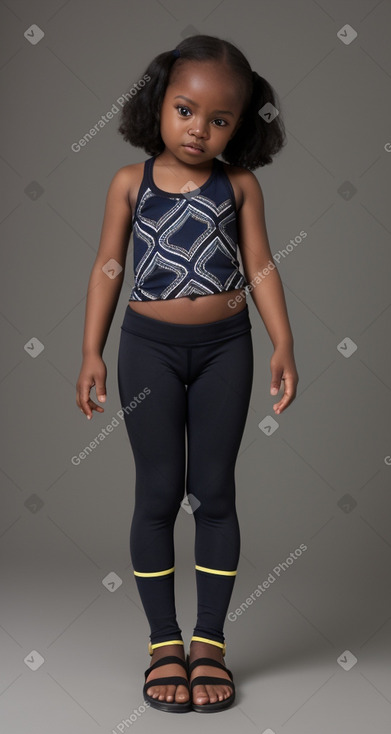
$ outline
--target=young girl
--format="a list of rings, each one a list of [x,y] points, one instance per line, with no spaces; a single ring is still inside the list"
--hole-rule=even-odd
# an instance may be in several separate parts
[[[246,285],[275,348],[271,361],[271,394],[276,396],[284,380],[285,394],[273,406],[276,415],[282,413],[295,398],[298,379],[293,352],[293,341],[280,277],[274,264],[266,232],[263,195],[253,170],[271,162],[284,143],[285,134],[272,86],[252,69],[243,54],[231,43],[208,35],[187,37],[175,49],[159,54],[149,65],[135,95],[124,105],[119,131],[125,139],[151,156],[145,162],[121,167],[109,186],[98,254],[89,280],[83,348],[83,361],[77,385],[77,404],[90,420],[94,411],[104,412],[89,396],[92,385],[100,402],[106,399],[106,369],[102,354],[123,281],[127,250],[132,229],[134,244],[134,285],[122,324],[118,358],[118,387],[136,469],[135,503],[130,536],[130,552],[137,586],[150,628],[151,665],[145,672],[143,694],[153,707],[172,712],[212,712],[231,706],[235,695],[232,672],[225,667],[224,623],[234,584],[240,552],[240,536],[235,504],[235,465],[247,417],[253,377],[253,351]],[[197,618],[186,662],[181,631],[177,623],[174,593],[174,523],[184,497],[185,486],[195,523],[195,573],[197,593]],[[244,276],[236,256],[239,246]]]

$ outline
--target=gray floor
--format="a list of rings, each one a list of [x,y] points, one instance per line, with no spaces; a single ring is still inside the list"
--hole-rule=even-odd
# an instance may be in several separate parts
[[[0,18],[5,32],[0,54],[3,100],[1,169],[5,184],[0,204],[3,263],[0,311],[3,342],[0,376],[2,416],[0,540],[1,576],[0,637],[0,731],[18,734],[118,734],[137,726],[136,731],[239,731],[243,734],[388,734],[391,730],[391,467],[390,232],[390,3],[371,0],[343,3],[332,0],[289,2],[148,0],[143,3],[99,0],[79,2],[10,0],[0,4]],[[272,165],[255,171],[264,192],[269,239],[284,284],[300,380],[297,397],[269,434],[262,429],[274,413],[269,392],[272,345],[249,296],[255,363],[253,392],[236,471],[237,504],[242,540],[238,573],[226,622],[227,662],[238,689],[234,707],[206,718],[194,712],[179,717],[145,707],[142,694],[149,631],[135,584],[129,553],[129,530],[134,499],[134,464],[120,410],[116,378],[116,360],[121,324],[131,286],[132,246],[129,253],[125,283],[104,354],[108,371],[105,413],[88,423],[75,405],[75,384],[79,372],[87,282],[98,245],[107,186],[118,167],[147,159],[145,152],[125,144],[116,131],[118,116],[111,120],[77,154],[71,148],[142,75],[150,58],[197,31],[231,39],[280,93],[289,143]],[[182,507],[176,525],[176,598],[179,623],[187,646],[195,624],[194,517]],[[114,427],[84,461],[72,461],[110,421]],[[34,22],[46,34],[34,46],[27,31]]]
[[[290,553],[298,551],[288,538],[281,556],[263,547],[262,533],[252,540],[264,562],[247,561],[250,545],[245,543],[226,627],[227,650],[226,662],[233,672],[238,695],[233,707],[202,720],[195,711],[182,716],[158,712],[144,705],[142,694],[143,672],[150,662],[147,652],[148,632],[132,576],[118,557],[116,567],[97,568],[57,526],[54,507],[35,517],[36,533],[25,542],[28,519],[20,518],[1,539],[2,556],[11,560],[4,582],[8,593],[3,597],[1,638],[2,666],[0,706],[4,731],[27,732],[122,732],[137,724],[137,731],[150,732],[153,725],[161,731],[180,730],[186,720],[186,729],[195,732],[205,725],[212,731],[233,730],[300,734],[342,732],[360,734],[372,730],[386,734],[390,729],[390,629],[388,584],[381,584],[377,570],[384,566],[384,541],[357,515],[349,517],[330,508],[328,520],[312,534],[300,529],[298,536],[307,548],[292,564],[283,565]],[[195,618],[195,590],[190,539],[193,517],[180,510],[176,532],[177,610],[185,641],[188,646]],[[263,593],[252,602],[249,596],[260,585]],[[23,551],[24,565],[11,562]],[[101,583],[107,576],[112,590]]]

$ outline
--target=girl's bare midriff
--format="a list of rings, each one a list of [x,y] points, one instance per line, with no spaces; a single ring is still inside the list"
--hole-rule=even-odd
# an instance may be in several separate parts
[[[200,324],[227,318],[243,310],[247,304],[243,290],[236,290],[205,296],[200,296],[193,300],[188,297],[183,297],[169,300],[149,301],[142,302],[138,301],[129,301],[129,307],[141,314],[159,320],[185,324]]]

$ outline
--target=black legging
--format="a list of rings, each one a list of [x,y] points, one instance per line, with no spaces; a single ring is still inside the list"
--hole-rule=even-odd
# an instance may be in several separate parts
[[[223,627],[234,584],[240,552],[240,533],[235,504],[235,465],[246,421],[253,380],[253,348],[247,303],[243,310],[229,317],[205,324],[176,324],[144,316],[127,306],[121,329],[118,359],[118,386],[126,426],[134,457],[136,472],[135,503],[130,535],[130,553],[137,586],[150,627],[150,650],[164,642],[183,642],[176,616],[174,588],[174,524],[186,491],[189,496],[186,511],[192,512],[196,524],[195,545],[195,567],[197,591],[197,620],[192,639],[205,640],[222,647],[224,642]],[[185,427],[187,427],[187,475],[185,456]]]

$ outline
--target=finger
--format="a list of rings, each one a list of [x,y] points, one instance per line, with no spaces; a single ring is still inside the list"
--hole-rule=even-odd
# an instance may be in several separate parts
[[[88,402],[88,412],[86,411],[87,418],[90,419],[92,418],[93,412],[94,411],[101,413],[105,412],[104,411],[104,408],[97,404],[91,399],[89,399]]]
[[[90,421],[92,417],[92,411],[95,410],[103,413],[103,408],[95,403],[90,397],[90,392],[92,385],[90,383],[86,383],[81,387],[80,392],[80,405],[81,409]]]
[[[288,406],[290,401],[289,400],[284,398],[278,403],[274,404],[273,409],[274,409],[276,414],[281,414],[284,410]]]
[[[83,409],[82,404],[82,400],[80,396],[80,393],[77,393],[76,402],[77,405],[82,413],[85,414],[85,409]]]
[[[81,411],[85,414],[88,419],[91,419],[92,414],[91,409],[91,404],[92,402],[89,397],[89,392],[90,388],[86,387],[81,389],[80,394],[80,407]]]
[[[282,375],[282,371],[278,374],[276,373],[272,375],[271,383],[270,392],[272,395],[276,395],[278,393],[282,386],[281,387]]]
[[[101,382],[97,382],[95,385],[95,390],[97,398],[100,402],[105,402],[106,400],[106,390],[104,382],[103,381]]]
[[[98,405],[93,401],[91,400],[89,401],[91,406],[92,410],[94,410],[98,412],[104,412],[104,408],[99,405]]]
[[[294,380],[290,381],[288,377],[285,384],[285,389],[284,394],[279,403],[274,404],[273,408],[277,414],[281,413],[293,400],[295,396],[295,391],[293,381]]]

